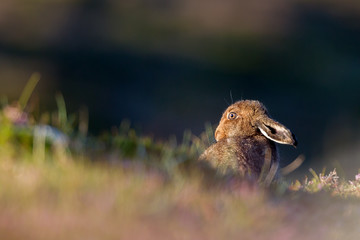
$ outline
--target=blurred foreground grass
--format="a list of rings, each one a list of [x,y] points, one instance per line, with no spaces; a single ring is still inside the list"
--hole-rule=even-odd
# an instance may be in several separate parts
[[[63,98],[57,96],[58,110],[53,113],[31,114],[23,111],[26,102],[10,105],[4,100],[0,113],[0,239],[177,239],[357,239],[360,234],[360,174],[351,181],[340,179],[335,172],[317,174],[310,170],[311,177],[290,183],[283,179],[269,188],[264,188],[253,182],[246,182],[236,178],[216,179],[196,166],[196,160],[203,150],[211,144],[212,129],[209,125],[206,130],[199,138],[186,131],[181,142],[171,139],[167,141],[156,141],[150,137],[137,135],[125,120],[120,127],[96,137],[88,136],[86,113],[82,112],[75,116],[68,115]]]

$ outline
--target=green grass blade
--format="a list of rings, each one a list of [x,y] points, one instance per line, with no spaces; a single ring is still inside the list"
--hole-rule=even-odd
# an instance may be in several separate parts
[[[65,101],[63,96],[61,95],[63,94],[57,94],[56,97],[56,101],[58,109],[58,116],[60,125],[62,129],[66,128],[67,120],[67,113]]]
[[[309,170],[311,174],[312,174],[314,178],[320,182],[320,179],[316,172],[311,168]]]
[[[21,95],[19,99],[19,104],[22,110],[26,107],[27,103],[33,92],[41,77],[40,73],[35,72],[35,73],[32,74]]]

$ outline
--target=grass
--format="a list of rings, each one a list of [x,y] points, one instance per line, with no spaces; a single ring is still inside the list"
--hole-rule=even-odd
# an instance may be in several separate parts
[[[213,132],[209,125],[201,136],[195,136],[186,131],[181,142],[172,139],[161,142],[146,136],[139,136],[125,120],[120,127],[96,137],[87,134],[87,122],[83,112],[76,119],[75,115],[67,115],[64,99],[59,95],[57,100],[59,107],[57,112],[44,114],[37,116],[23,112],[27,100],[18,105],[8,105],[5,101],[0,113],[0,239],[37,239],[216,239],[358,239],[360,232],[358,225],[360,218],[360,174],[350,181],[338,177],[335,170],[327,174],[323,173],[318,174],[310,169],[310,178],[305,177],[292,183],[282,179],[268,188],[264,188],[259,184],[235,178],[219,179],[197,166],[196,160],[203,150],[211,144]],[[22,99],[29,99],[28,94]]]

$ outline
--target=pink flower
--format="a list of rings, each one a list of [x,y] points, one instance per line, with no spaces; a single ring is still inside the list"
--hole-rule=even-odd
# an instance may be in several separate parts
[[[360,181],[360,173],[356,175],[355,178],[356,181]]]
[[[9,119],[12,123],[17,124],[21,124],[19,125],[25,124],[28,122],[28,118],[27,114],[22,111],[18,106],[8,106],[3,109],[5,117]]]

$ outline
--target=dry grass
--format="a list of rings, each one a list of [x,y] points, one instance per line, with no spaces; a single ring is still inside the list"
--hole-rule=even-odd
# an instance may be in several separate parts
[[[0,239],[182,239],[357,239],[360,233],[358,226],[360,209],[359,201],[360,191],[360,175],[351,181],[340,180],[335,171],[319,175],[312,171],[312,177],[290,184],[283,180],[274,184],[269,188],[264,188],[255,182],[250,182],[235,178],[217,179],[198,168],[195,163],[198,156],[210,142],[211,128],[199,138],[186,131],[182,143],[177,143],[174,139],[166,142],[157,142],[150,138],[139,136],[124,122],[120,128],[111,133],[94,138],[87,136],[85,130],[80,131],[70,125],[64,106],[59,114],[51,114],[55,119],[49,120],[49,124],[56,123],[58,130],[53,127],[38,125],[35,117],[27,115],[18,109],[10,109],[7,105],[0,113]]]

